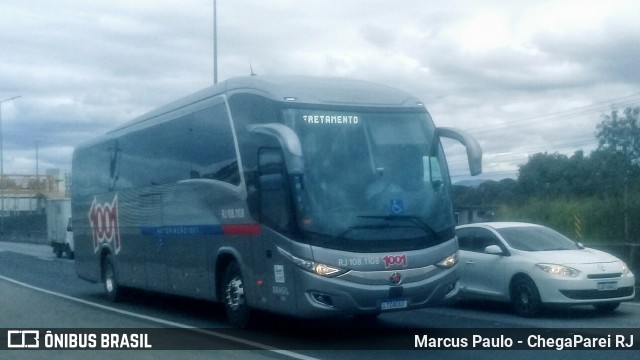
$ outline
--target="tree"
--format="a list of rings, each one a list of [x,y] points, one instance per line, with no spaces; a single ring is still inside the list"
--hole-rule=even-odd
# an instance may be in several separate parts
[[[640,107],[626,108],[623,112],[624,117],[620,117],[617,109],[612,110],[611,115],[603,115],[603,120],[597,127],[597,132],[596,136],[599,143],[599,150],[612,155],[617,155],[623,157],[623,162],[616,172],[618,182],[622,178],[623,191],[624,233],[625,240],[629,240],[629,197],[628,192],[630,177],[637,166],[640,166],[640,131],[638,120],[640,113]]]
[[[619,153],[627,157],[632,165],[640,165],[640,129],[638,120],[640,116],[640,106],[633,108],[626,108],[623,112],[623,117],[620,116],[617,109],[612,110],[611,114],[602,116],[603,120],[597,127],[597,132],[596,137],[599,143],[599,150],[610,152]]]
[[[518,177],[518,192],[523,195],[534,196],[553,197],[570,195],[572,190],[569,185],[570,181],[567,171],[569,168],[569,158],[565,155],[557,153],[550,154],[546,153],[538,153],[529,157],[528,162],[519,166]]]
[[[568,234],[574,232],[576,215],[581,219],[582,235],[591,241],[606,242],[623,240],[640,242],[640,174],[640,107],[625,109],[622,113],[616,110],[602,116],[602,121],[597,127],[598,148],[586,156],[583,150],[578,150],[571,156],[558,153],[538,153],[530,156],[526,163],[519,165],[517,180],[506,179],[499,182],[487,181],[476,188],[455,187],[454,200],[457,208],[468,206],[490,206],[496,209],[497,219],[537,222],[563,231]]]

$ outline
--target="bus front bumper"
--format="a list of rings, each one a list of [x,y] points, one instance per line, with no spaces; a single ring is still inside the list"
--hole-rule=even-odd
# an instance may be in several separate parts
[[[304,285],[298,287],[297,308],[296,315],[302,317],[319,317],[366,314],[376,314],[391,311],[405,310],[440,305],[453,301],[457,297],[458,289],[457,283],[458,275],[456,268],[444,269],[432,266],[422,269],[425,275],[417,278],[410,273],[416,269],[392,272],[379,272],[375,276],[385,278],[387,284],[381,284],[377,281],[348,273],[342,276],[333,278],[326,278],[303,271],[298,272],[301,281],[297,283]],[[397,273],[408,281],[402,281],[395,285],[390,284],[393,273]]]

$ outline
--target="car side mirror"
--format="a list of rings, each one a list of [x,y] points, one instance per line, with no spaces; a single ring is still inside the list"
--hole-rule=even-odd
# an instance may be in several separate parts
[[[503,255],[503,252],[501,248],[497,245],[491,245],[486,247],[484,252],[488,254],[497,255]]]

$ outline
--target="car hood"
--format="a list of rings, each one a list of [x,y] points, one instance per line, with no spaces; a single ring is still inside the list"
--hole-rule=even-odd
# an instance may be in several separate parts
[[[589,248],[584,249],[568,250],[540,251],[528,252],[529,256],[534,258],[541,263],[549,263],[567,265],[584,264],[607,263],[621,261],[609,253],[598,250]]]

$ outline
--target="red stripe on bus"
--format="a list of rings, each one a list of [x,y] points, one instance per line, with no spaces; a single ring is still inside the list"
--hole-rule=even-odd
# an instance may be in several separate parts
[[[259,235],[261,231],[261,228],[259,224],[222,224],[223,234],[228,235]]]

